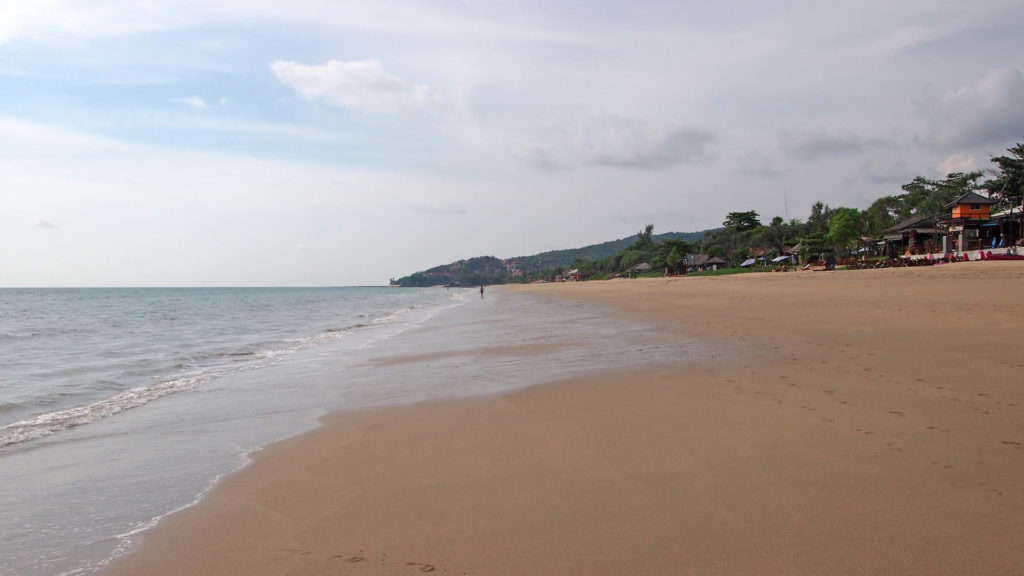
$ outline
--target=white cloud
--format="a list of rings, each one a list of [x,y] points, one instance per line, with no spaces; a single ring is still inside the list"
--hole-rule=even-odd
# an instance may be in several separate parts
[[[39,159],[57,157],[81,156],[97,153],[124,150],[124,145],[113,139],[59,126],[29,121],[0,114],[0,132],[3,136],[0,140],[0,152],[6,152],[10,157],[15,155],[25,158]]]
[[[191,96],[193,97],[174,99],[173,102],[186,105],[187,106],[198,109],[207,109],[207,104],[201,97],[197,96]]]
[[[52,222],[48,220],[44,219],[37,219],[31,223],[32,227],[43,229],[55,229],[59,227]]]
[[[442,107],[442,98],[427,85],[417,84],[410,89],[400,79],[387,73],[379,60],[371,60],[347,62],[332,60],[323,65],[310,65],[278,60],[269,65],[280,81],[293,87],[300,95],[310,100],[321,99],[339,106],[367,113],[381,114],[417,110],[435,110]]]
[[[960,172],[964,173],[980,169],[976,159],[973,155],[965,154],[953,154],[944,159],[938,166],[937,170],[940,175],[944,176],[951,173]]]
[[[929,143],[943,147],[971,147],[1003,143],[1020,137],[1024,132],[1024,74],[1020,69],[1007,67],[989,70],[976,84],[961,87],[940,95],[933,95],[921,100],[918,104],[928,123],[927,139]]]

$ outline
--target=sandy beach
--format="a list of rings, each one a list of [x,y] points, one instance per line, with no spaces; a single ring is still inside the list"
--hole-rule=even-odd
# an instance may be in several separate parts
[[[428,573],[477,575],[790,574],[1024,574],[1024,320],[1024,265],[1017,262],[974,262],[919,268],[615,281],[501,288],[613,309],[670,336],[701,339],[710,357],[619,368],[490,397],[331,415],[317,431],[266,448],[251,466],[225,480],[200,504],[169,518],[148,534],[137,551],[104,571],[103,575],[383,575]]]

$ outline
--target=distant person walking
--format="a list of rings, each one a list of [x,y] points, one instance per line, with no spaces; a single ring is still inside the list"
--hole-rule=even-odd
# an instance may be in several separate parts
[[[484,292],[485,290],[484,285],[481,285],[480,288],[480,294],[482,300],[484,297]]]

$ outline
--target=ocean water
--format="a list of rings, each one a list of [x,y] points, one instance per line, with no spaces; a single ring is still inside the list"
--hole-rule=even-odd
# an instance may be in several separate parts
[[[266,444],[312,429],[325,412],[499,392],[595,370],[689,357],[700,353],[696,343],[664,337],[653,330],[584,304],[491,291],[482,299],[477,291],[382,288],[153,288],[145,289],[0,289],[0,522],[0,576],[90,574],[131,549],[145,531],[167,515],[198,502],[220,478],[244,466],[253,452]]]

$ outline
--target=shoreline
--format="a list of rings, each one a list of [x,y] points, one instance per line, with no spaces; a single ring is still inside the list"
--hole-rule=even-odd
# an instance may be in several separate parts
[[[1024,542],[1018,523],[1024,508],[1024,438],[1017,424],[1024,409],[1024,393],[1016,383],[1024,362],[1013,353],[1020,331],[1016,313],[1024,269],[1017,263],[983,263],[939,267],[709,278],[612,281],[511,288],[569,302],[608,307],[682,338],[696,336],[716,343],[710,359],[629,367],[489,396],[329,415],[320,429],[264,449],[246,469],[225,479],[202,503],[169,518],[145,536],[139,549],[99,574],[389,574],[433,571],[457,574],[672,574],[969,573],[1012,574],[1024,570]]]

